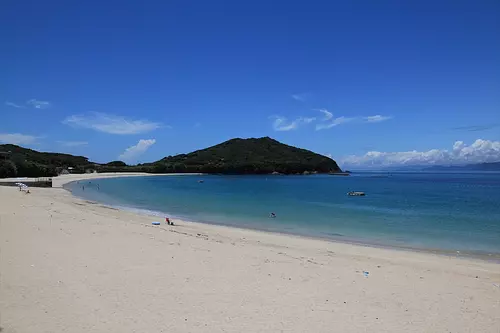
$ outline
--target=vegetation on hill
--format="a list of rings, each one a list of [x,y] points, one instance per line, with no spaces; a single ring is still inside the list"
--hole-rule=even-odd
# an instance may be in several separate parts
[[[104,165],[108,166],[121,167],[125,167],[128,165],[125,162],[121,161],[114,161],[110,162]]]
[[[92,163],[85,157],[81,156],[75,156],[67,154],[39,152],[34,150],[21,147],[9,144],[0,145],[0,152],[2,152],[0,162],[0,178],[9,177],[48,177],[57,175],[63,168],[73,167],[76,172],[84,173],[85,169],[91,167]]]
[[[330,158],[306,150],[283,144],[268,137],[254,139],[233,139],[214,146],[187,154],[166,157],[159,161],[147,165],[153,167],[154,172],[192,172],[234,174],[269,174],[275,172],[285,174],[289,174],[341,172],[336,162]]]
[[[255,139],[233,139],[214,146],[187,154],[166,157],[156,162],[131,166],[121,161],[115,161],[104,164],[90,163],[86,157],[55,153],[43,153],[13,145],[0,145],[0,152],[10,152],[1,154],[0,158],[0,178],[7,177],[48,177],[58,175],[63,169],[72,168],[72,173],[83,173],[89,170],[94,170],[98,172],[138,172],[161,173],[204,173],[227,174],[269,174],[273,173],[290,174],[297,174],[341,172],[336,162],[330,158],[302,149],[286,145],[270,138],[266,137]]]

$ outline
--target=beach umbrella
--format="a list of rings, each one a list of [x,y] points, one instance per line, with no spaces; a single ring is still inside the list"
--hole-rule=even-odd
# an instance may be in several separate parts
[[[18,185],[20,189],[20,190],[24,190],[24,191],[28,190],[28,186],[27,185],[23,183],[19,183]]]

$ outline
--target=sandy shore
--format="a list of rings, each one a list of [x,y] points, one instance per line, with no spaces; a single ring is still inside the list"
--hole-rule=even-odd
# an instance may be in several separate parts
[[[31,194],[25,194],[12,187],[0,187],[0,325],[5,333],[58,332],[500,332],[500,264],[476,260],[455,258],[423,253],[374,248],[179,221],[177,226],[150,226],[156,218],[113,209],[79,199],[62,189],[33,188]]]
[[[92,173],[90,174],[74,174],[62,175],[52,178],[52,187],[56,188],[61,187],[65,184],[75,181],[82,180],[94,179],[111,178],[123,177],[154,176],[177,176],[186,175],[191,176],[202,175],[200,174],[187,174],[179,173],[161,174],[139,173]]]
[[[63,186],[63,185],[74,181],[83,180],[93,179],[112,178],[122,177],[155,176],[184,176],[182,175],[193,176],[201,175],[203,174],[191,173],[187,174],[183,173],[155,174],[147,173],[127,173],[100,173],[78,174],[70,174],[53,177],[29,178],[30,177],[10,178],[0,178],[0,182],[13,184],[19,182],[25,183],[29,185],[33,182],[52,179],[52,187],[58,188]]]

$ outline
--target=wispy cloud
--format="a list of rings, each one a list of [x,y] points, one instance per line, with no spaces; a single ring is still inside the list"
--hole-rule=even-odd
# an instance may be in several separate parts
[[[43,101],[35,99],[31,99],[22,104],[20,104],[8,101],[5,102],[5,105],[16,108],[21,108],[32,107],[38,109],[46,109],[50,107],[51,103],[47,101]]]
[[[324,115],[321,119],[319,123],[317,123],[315,129],[318,130],[330,129],[330,128],[353,121],[357,118],[341,116],[339,117],[334,117],[333,113],[328,111],[327,109],[317,109],[315,110],[320,112]]]
[[[25,106],[24,105],[20,105],[12,102],[7,101],[6,100],[5,105],[16,108],[25,108]]]
[[[274,130],[277,131],[287,131],[294,130],[298,129],[301,125],[305,124],[309,124],[315,120],[315,118],[299,117],[293,120],[288,120],[286,117],[278,116],[269,117],[274,120],[272,125]]]
[[[276,116],[274,117],[273,125],[273,129],[276,131],[288,131],[297,129],[300,123],[301,119],[302,118],[299,118],[293,121],[289,121],[284,117]]]
[[[326,109],[316,109],[316,111],[318,111],[324,114],[323,121],[327,121],[333,118],[333,114]]]
[[[315,130],[320,130],[329,129],[339,125],[351,122],[355,120],[356,120],[356,118],[348,117],[340,116],[342,117],[333,118],[327,122],[323,122],[316,125]]]
[[[311,94],[309,93],[299,93],[295,94],[292,94],[291,97],[295,100],[300,102],[304,102],[308,100],[311,96]]]
[[[39,139],[39,137],[28,135],[17,133],[0,133],[0,143],[11,144],[20,145],[31,144],[36,143],[37,139]]]
[[[451,150],[441,149],[433,149],[426,151],[422,151],[388,152],[372,151],[360,156],[352,155],[346,157],[341,160],[344,165],[350,166],[379,167],[405,165],[446,165],[476,163],[491,162],[495,162],[500,161],[500,141],[493,141],[478,139],[468,146],[462,141],[456,141]]]
[[[499,123],[495,123],[493,124],[479,125],[475,125],[456,127],[452,128],[453,130],[464,131],[476,132],[479,131],[484,131],[495,128],[500,126],[500,124]]]
[[[162,127],[162,124],[145,120],[135,120],[120,116],[96,112],[92,112],[84,115],[73,115],[66,118],[63,123],[74,127],[90,129],[101,132],[120,135],[134,134],[138,134],[152,131]]]
[[[273,120],[272,126],[275,131],[287,131],[294,130],[300,127],[301,125],[315,123],[315,127],[316,131],[329,129],[344,124],[354,122],[360,123],[364,122],[369,123],[375,123],[384,121],[392,118],[393,117],[379,115],[364,117],[359,116],[353,117],[339,116],[341,117],[334,117],[334,114],[326,109],[314,109],[314,110],[323,114],[323,117],[305,117],[303,116],[290,120],[282,116],[273,116],[269,118]]]
[[[57,141],[57,143],[65,147],[71,147],[84,146],[88,145],[88,142],[84,141]]]
[[[392,117],[388,116],[376,115],[372,116],[360,117],[362,116],[348,117],[342,116],[338,117],[334,117],[333,113],[328,111],[327,109],[315,109],[320,112],[324,115],[316,125],[315,130],[321,130],[330,129],[336,126],[352,122],[359,122],[376,123],[391,119]]]
[[[376,115],[372,116],[362,117],[365,122],[373,123],[380,122],[388,120],[392,118],[391,116],[387,116]]]
[[[200,122],[198,122],[194,124],[194,128],[198,128],[202,126]]]
[[[51,103],[47,101],[43,101],[35,99],[31,99],[26,102],[27,105],[37,109],[45,109],[50,107],[51,105]]]
[[[138,157],[148,150],[152,145],[156,143],[156,139],[140,139],[137,144],[130,147],[125,150],[119,157],[119,159],[120,159],[127,162],[135,161]]]

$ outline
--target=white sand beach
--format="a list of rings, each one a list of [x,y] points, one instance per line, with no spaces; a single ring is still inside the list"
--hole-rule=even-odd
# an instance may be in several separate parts
[[[158,176],[178,176],[187,175],[191,176],[198,175],[203,175],[198,173],[188,173],[190,174],[182,173],[156,174],[147,173],[131,172],[124,173],[99,173],[77,174],[72,174],[60,175],[56,177],[51,177],[31,178],[27,177],[13,178],[1,178],[0,183],[4,183],[13,185],[19,182],[27,184],[29,186],[35,182],[52,180],[52,187],[60,188],[65,184],[75,181],[82,180],[110,178],[125,177],[135,177]]]
[[[376,248],[181,221],[175,226],[152,226],[151,222],[160,219],[118,210],[76,198],[62,188],[32,188],[30,195],[19,191],[14,187],[0,187],[0,325],[2,333],[83,332],[396,332],[500,332],[500,263],[407,251]],[[61,186],[64,181],[60,178],[55,184]],[[81,177],[96,177],[96,175],[77,175]]]
[[[157,176],[174,176],[189,175],[187,176],[202,175],[194,173],[187,174],[179,173],[161,174],[141,173],[137,172],[133,173],[129,172],[127,173],[100,173],[78,174],[70,174],[57,176],[52,178],[52,187],[61,187],[65,184],[75,181],[81,180],[109,178],[126,177],[134,177]]]

